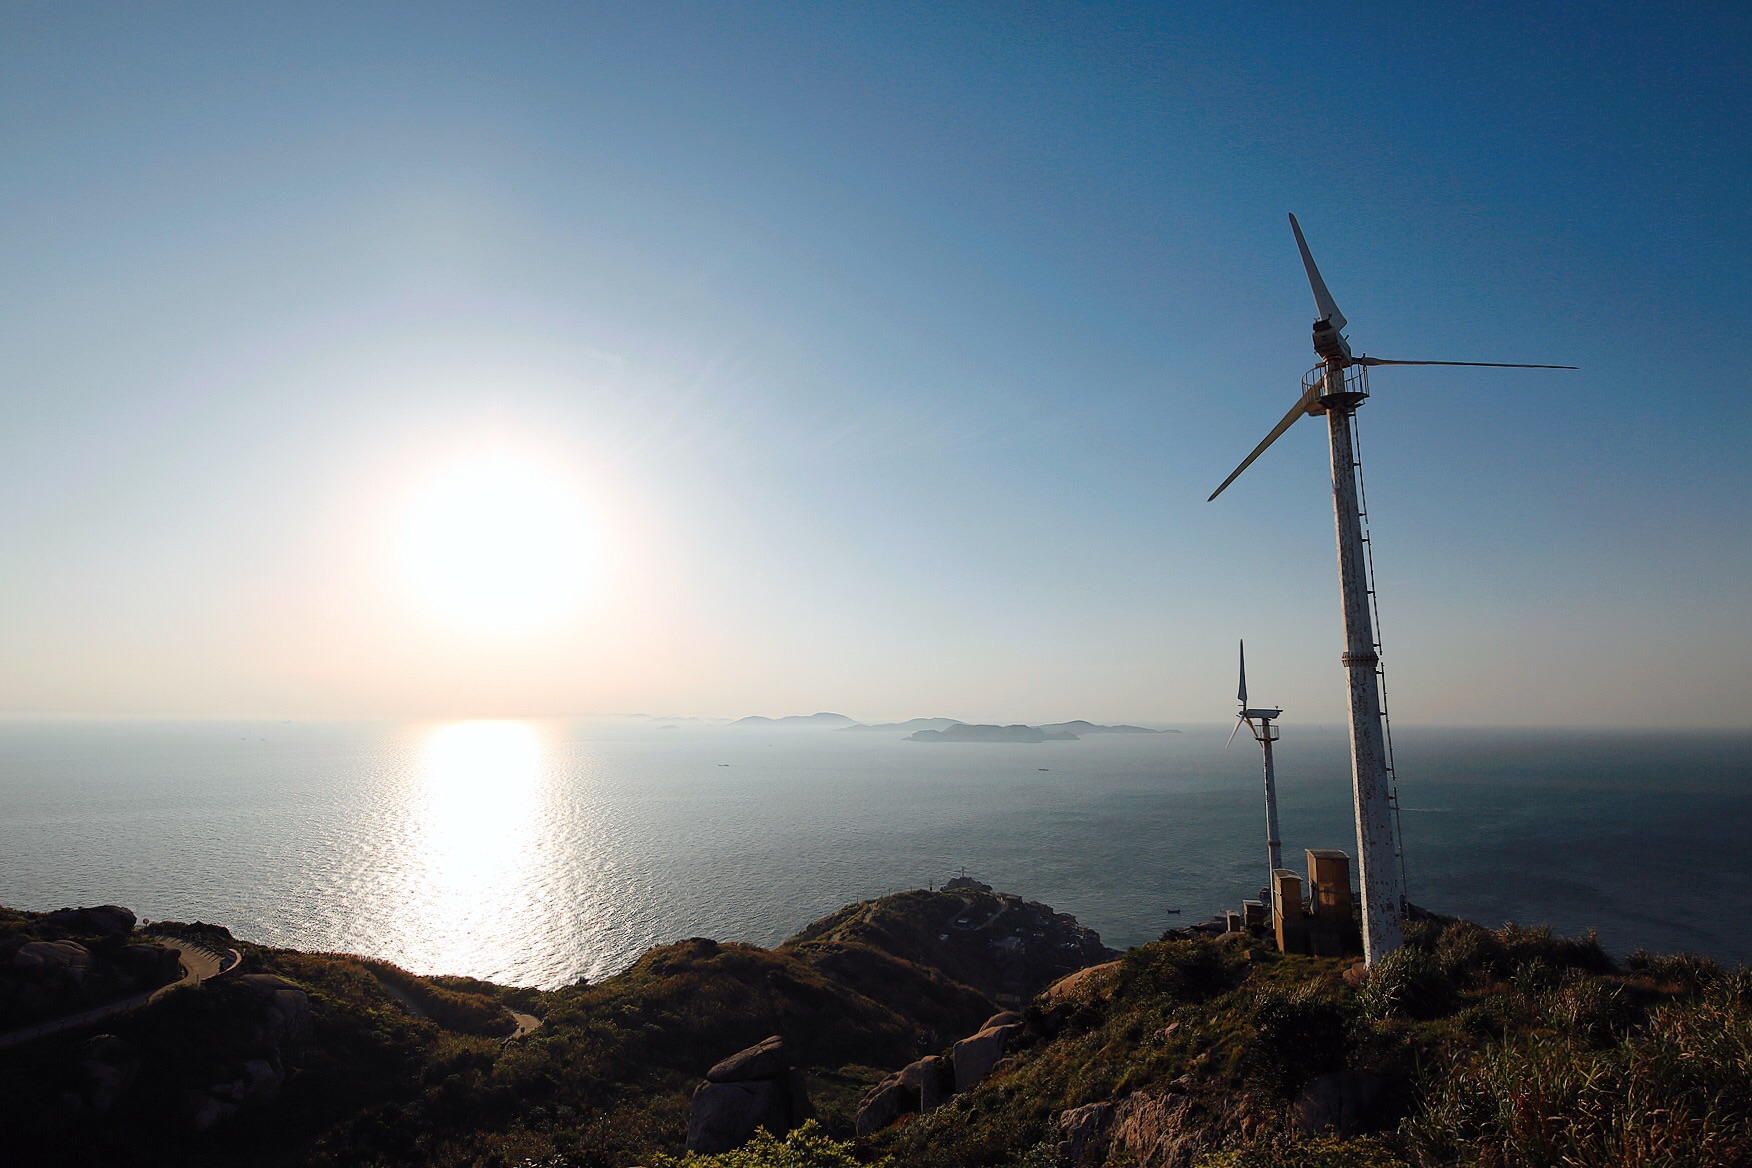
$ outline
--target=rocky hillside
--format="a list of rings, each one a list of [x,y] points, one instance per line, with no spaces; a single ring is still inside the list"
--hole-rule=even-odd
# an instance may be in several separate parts
[[[851,905],[772,950],[698,938],[652,949],[619,976],[553,991],[516,990],[458,978],[421,978],[372,959],[259,947],[203,925],[205,941],[241,952],[238,970],[101,1028],[0,1050],[0,1119],[12,1147],[93,1164],[540,1164],[617,1168],[684,1147],[694,1092],[709,1067],[771,1036],[780,1036],[820,1122],[834,1135],[852,1136],[860,1101],[889,1073],[980,1029],[1004,994],[1028,995],[1063,972],[1111,956],[1096,935],[1047,907],[998,894],[918,892]],[[540,1028],[512,1040],[510,1010],[540,1016]]]
[[[665,1168],[691,1146],[697,1168],[815,1168],[877,1162],[925,1168],[1289,1168],[1293,1166],[1752,1165],[1752,973],[1688,957],[1609,959],[1593,941],[1434,919],[1413,924],[1407,946],[1363,979],[1348,961],[1279,955],[1253,938],[1169,939],[1116,956],[1072,919],[1013,896],[973,889],[914,891],[846,907],[773,949],[696,939],[658,947],[615,978],[546,992],[411,974],[369,959],[257,947],[206,926],[205,943],[241,952],[238,969],[94,1030],[0,1050],[0,1146],[5,1162],[137,1165],[498,1165],[504,1168]],[[12,954],[77,923],[16,914]],[[757,1124],[800,1132],[738,1147]]]
[[[108,905],[43,913],[26,913],[0,908],[0,1033],[104,1004],[176,981],[180,972],[174,955],[136,932],[136,915],[123,907]]]
[[[1492,932],[1460,920],[1414,922],[1406,945],[1363,979],[1347,960],[1284,956],[1244,938],[1160,941],[1063,980],[1032,1003],[989,1078],[925,1114],[875,1133],[859,1150],[923,1167],[1125,1165],[1140,1168],[1289,1168],[1293,1166],[1752,1165],[1752,970],[1724,971],[1705,959],[1637,955],[1618,966],[1591,940],[1568,940],[1510,926]]]

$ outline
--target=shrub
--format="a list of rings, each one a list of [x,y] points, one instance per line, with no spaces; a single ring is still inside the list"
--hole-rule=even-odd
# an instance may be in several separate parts
[[[749,1143],[725,1153],[679,1157],[659,1153],[650,1160],[650,1168],[864,1168],[854,1155],[852,1144],[825,1136],[813,1120],[779,1140],[761,1128]],[[884,1159],[877,1164],[885,1165],[890,1162]]]
[[[1667,1004],[1651,1011],[1645,1024],[1599,1050],[1563,1034],[1522,1035],[1461,1056],[1432,1084],[1422,1112],[1401,1129],[1424,1159],[1437,1163],[1551,1164],[1651,1168],[1699,1164],[1723,1165],[1752,1163],[1752,1011],[1726,995]]]
[[[1121,960],[1121,975],[1124,993],[1140,992],[1167,997],[1178,1002],[1201,1002],[1225,992],[1239,984],[1243,970],[1237,954],[1227,947],[1203,941],[1176,940],[1156,943],[1128,951]]]
[[[1344,1005],[1312,984],[1304,984],[1289,989],[1268,985],[1257,992],[1251,1011],[1258,1032],[1248,1051],[1248,1062],[1269,1088],[1286,1096],[1316,1075],[1345,1066],[1350,1015]]]
[[[1205,1155],[1195,1162],[1195,1168],[1406,1168],[1405,1162],[1378,1140],[1371,1137],[1343,1140],[1331,1137],[1315,1137]]]
[[[1507,950],[1497,936],[1490,931],[1468,921],[1455,921],[1448,924],[1437,939],[1433,948],[1433,956],[1445,975],[1455,984],[1476,984],[1500,977],[1508,970]]]
[[[1386,955],[1373,966],[1358,998],[1365,1015],[1378,1022],[1398,1017],[1421,1019],[1438,1017],[1452,1010],[1456,1000],[1455,989],[1434,956],[1419,949],[1403,947]]]
[[[1652,955],[1640,948],[1631,953],[1625,964],[1629,971],[1646,977],[1661,987],[1674,991],[1695,993],[1721,978],[1723,974],[1720,966],[1710,958],[1687,953],[1664,955]]]
[[[1557,970],[1574,969],[1592,973],[1609,973],[1614,971],[1615,965],[1600,945],[1596,934],[1592,930],[1583,938],[1555,937],[1549,926],[1523,927],[1510,922],[1495,932],[1495,937],[1504,950],[1505,963],[1511,968],[1534,960]]]

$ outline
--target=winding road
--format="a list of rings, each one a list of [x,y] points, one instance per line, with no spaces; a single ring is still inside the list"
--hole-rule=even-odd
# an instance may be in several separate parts
[[[107,1018],[133,1012],[151,1005],[172,991],[189,986],[196,986],[235,966],[240,957],[234,950],[222,955],[190,942],[171,937],[153,936],[151,942],[177,953],[183,974],[179,980],[132,996],[0,1034],[0,1048],[10,1047],[42,1037],[84,1027]]]

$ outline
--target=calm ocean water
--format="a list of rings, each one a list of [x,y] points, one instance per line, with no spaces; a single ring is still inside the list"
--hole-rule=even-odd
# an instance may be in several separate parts
[[[376,954],[414,969],[549,986],[618,971],[649,945],[696,935],[771,944],[847,902],[948,877],[960,865],[997,886],[1071,912],[1123,948],[1258,893],[1266,868],[1257,748],[1243,736],[1225,753],[1226,726],[1038,745],[916,744],[896,735],[579,721],[448,724],[0,722],[0,904],[32,909],[115,901],[149,918],[209,919],[261,943]],[[1578,731],[1407,730],[1397,733],[1411,897],[1420,905],[1486,922],[1548,923],[1564,933],[1596,928],[1609,949],[1691,949],[1729,961],[1752,961],[1752,924],[1720,897],[1752,882],[1752,735]],[[1303,847],[1353,848],[1346,743],[1340,728],[1286,727],[1277,757],[1286,862],[1299,869]]]

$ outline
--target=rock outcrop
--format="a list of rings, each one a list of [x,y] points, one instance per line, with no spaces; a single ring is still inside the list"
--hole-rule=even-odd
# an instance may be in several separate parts
[[[882,1129],[904,1114],[928,1112],[938,1106],[954,1093],[954,1070],[949,1060],[939,1056],[927,1056],[880,1081],[861,1101],[855,1120],[856,1134],[861,1138]]]
[[[1117,1100],[1097,1103],[1062,1112],[1057,1119],[1060,1161],[1081,1168],[1091,1168],[1113,1160],[1143,1168],[1188,1168],[1200,1154],[1211,1149],[1213,1134],[1208,1123],[1195,1118],[1193,1104],[1189,1096],[1171,1091],[1163,1094],[1133,1094]]]
[[[263,1004],[259,1039],[264,1045],[274,1048],[301,1046],[312,1038],[312,1024],[308,996],[283,978],[272,974],[250,974],[237,979]]]
[[[85,946],[77,942],[63,940],[59,941],[33,941],[25,943],[13,954],[12,966],[29,974],[48,977],[65,982],[76,989],[84,989],[95,967],[93,955]]]
[[[988,1076],[1004,1053],[1013,1037],[1023,1029],[1023,1016],[1010,1010],[989,1017],[976,1033],[954,1044],[950,1057],[930,1056],[915,1061],[881,1081],[862,1098],[856,1117],[856,1132],[861,1138],[888,1126],[903,1115],[928,1112],[946,1102],[951,1096],[971,1089]]]
[[[201,1089],[189,1089],[182,1094],[182,1103],[187,1121],[196,1132],[204,1132],[233,1117],[246,1108],[272,1103],[278,1096],[286,1075],[279,1057],[246,1059],[228,1068],[226,1077]]]
[[[1022,1015],[1012,1011],[1006,1011],[989,1018],[977,1033],[954,1044],[952,1051],[954,1090],[959,1093],[969,1090],[984,1079],[1003,1055],[1012,1036],[1022,1030]]]
[[[88,1039],[81,1048],[78,1075],[79,1087],[66,1102],[76,1109],[92,1111],[99,1115],[107,1114],[119,1099],[127,1093],[136,1079],[142,1060],[141,1052],[132,1044],[110,1034],[101,1034]]]
[[[793,1067],[782,1036],[772,1036],[713,1065],[693,1096],[686,1146],[687,1151],[708,1154],[729,1151],[747,1141],[760,1127],[780,1136],[805,1122],[814,1115],[802,1074]]]
[[[93,907],[64,908],[47,914],[46,920],[50,924],[79,934],[103,936],[126,936],[133,932],[137,919],[132,910],[116,905],[102,905]]]

